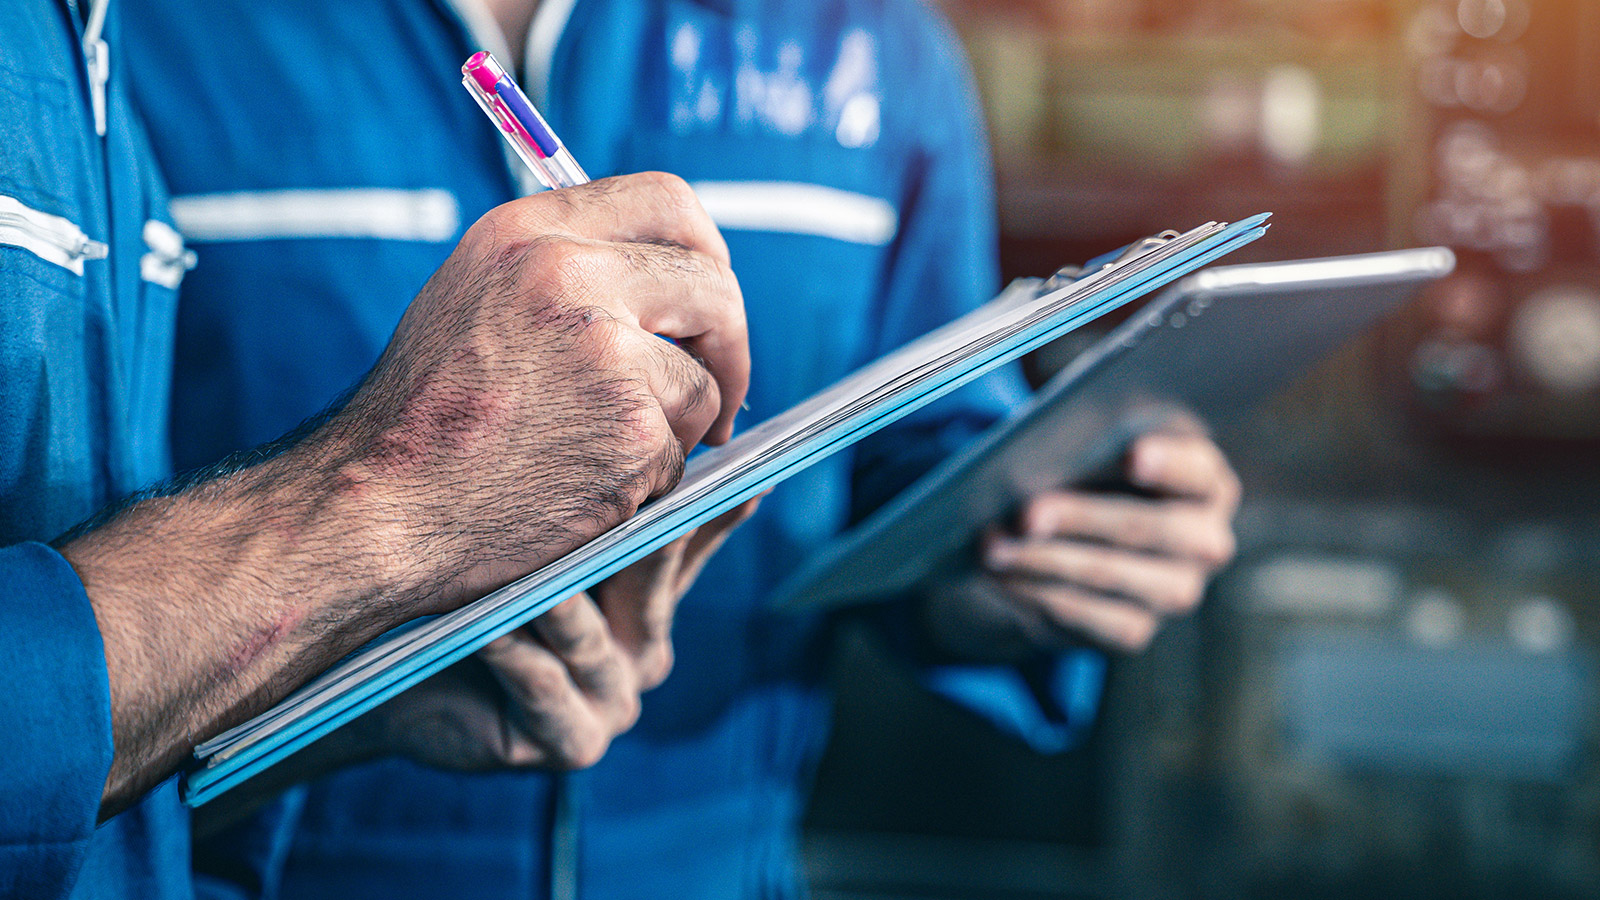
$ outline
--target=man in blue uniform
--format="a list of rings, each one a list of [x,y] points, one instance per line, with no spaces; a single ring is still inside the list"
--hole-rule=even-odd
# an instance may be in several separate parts
[[[738,290],[728,275],[725,246],[682,182],[659,176],[612,180],[554,202],[522,201],[487,214],[420,294],[382,360],[341,410],[288,441],[134,500],[115,502],[164,475],[175,291],[193,258],[172,226],[143,128],[131,110],[117,14],[105,1],[13,0],[0,6],[0,678],[0,897],[190,898],[188,822],[170,777],[195,744],[268,704],[366,640],[416,615],[442,612],[563,552],[674,481],[687,445],[727,436],[748,367]],[[529,660],[559,644],[512,635],[488,659],[503,680],[530,689],[528,709],[559,734],[593,729],[550,705],[570,698],[524,677]],[[680,565],[670,552],[620,582],[610,613],[623,625],[650,617],[651,574]],[[562,756],[560,742],[530,734],[507,739],[501,721],[475,737],[488,757]],[[665,324],[707,353],[707,371],[653,335]],[[570,602],[558,618],[572,634],[599,634],[583,603]],[[459,516],[495,526],[470,541],[453,522]],[[613,320],[590,328],[597,306]]]
[[[749,304],[754,369],[748,418],[756,422],[990,296],[997,286],[990,176],[971,90],[950,34],[913,0],[836,0],[821,4],[741,0],[543,0],[462,0],[218,2],[152,0],[136,21],[141,103],[159,127],[158,153],[175,180],[175,214],[205,260],[185,287],[173,433],[183,460],[198,464],[292,423],[362,372],[400,311],[391,301],[423,280],[470,216],[525,189],[525,178],[454,76],[464,58],[481,47],[520,63],[525,85],[582,164],[596,174],[656,167],[686,176],[726,234]],[[1014,373],[998,378],[786,483],[730,541],[677,612],[678,667],[597,767],[563,776],[522,773],[462,775],[415,763],[449,764],[412,739],[393,756],[314,782],[253,826],[213,842],[222,851],[248,850],[266,887],[286,897],[530,897],[551,886],[583,896],[789,896],[798,884],[792,845],[807,775],[825,736],[827,705],[820,678],[827,620],[767,611],[764,596],[812,548],[1004,412],[1023,392]],[[908,600],[884,620],[896,638],[933,659],[985,657],[1005,665],[930,668],[930,680],[1050,749],[1066,745],[1094,709],[1099,657],[1067,648],[1084,636],[1115,646],[1142,647],[1162,616],[1192,607],[1210,570],[1228,557],[1236,486],[1214,446],[1191,435],[1147,438],[1131,455],[1132,480],[1168,497],[1160,501],[1108,500],[1064,491],[1039,497],[1017,537],[994,544],[990,576],[932,601]],[[240,83],[201,77],[222,34]],[[391,712],[384,733],[401,739],[423,713]]]

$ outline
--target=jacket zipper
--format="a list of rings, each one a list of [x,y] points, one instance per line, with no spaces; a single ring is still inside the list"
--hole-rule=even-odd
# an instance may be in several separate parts
[[[109,249],[106,244],[89,238],[79,227],[67,219],[35,210],[10,197],[0,196],[0,244],[14,246],[28,251],[46,261],[82,276],[84,260],[106,258]]]
[[[109,46],[102,36],[110,0],[92,0],[85,26],[82,43],[91,95],[91,106],[97,135],[103,138],[107,133],[107,86],[110,74]]]

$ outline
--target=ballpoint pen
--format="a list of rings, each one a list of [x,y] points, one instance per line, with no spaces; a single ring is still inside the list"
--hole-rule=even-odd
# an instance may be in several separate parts
[[[464,86],[494,123],[514,150],[547,188],[556,189],[577,186],[591,180],[557,137],[514,80],[488,51],[478,51],[462,67]],[[741,409],[749,410],[748,402],[741,404]]]
[[[488,51],[480,51],[468,59],[462,68],[464,86],[494,123],[518,155],[546,187],[556,190],[589,182],[588,176],[557,137],[514,80]]]

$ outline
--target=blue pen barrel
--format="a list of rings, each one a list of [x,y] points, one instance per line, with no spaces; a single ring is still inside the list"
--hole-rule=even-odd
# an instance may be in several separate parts
[[[559,148],[559,144],[542,118],[527,100],[519,88],[507,76],[501,78],[496,84],[496,92],[527,130],[537,147],[542,157],[547,158],[555,156]]]

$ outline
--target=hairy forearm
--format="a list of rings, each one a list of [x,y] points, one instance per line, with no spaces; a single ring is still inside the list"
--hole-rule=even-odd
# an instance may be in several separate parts
[[[56,541],[85,584],[104,641],[110,684],[115,751],[101,814],[115,813],[172,772],[196,743],[262,709],[363,642],[412,616],[448,611],[540,567],[622,520],[680,478],[686,452],[707,433],[724,441],[748,382],[749,359],[742,305],[721,238],[685,183],[669,175],[614,179],[504,205],[475,224],[407,310],[387,350],[341,410],[301,440],[253,452],[243,466],[123,507]]]
[[[110,681],[115,754],[102,801],[102,815],[113,815],[176,770],[196,743],[254,714],[368,639],[399,623],[408,615],[404,595],[417,589],[393,549],[404,546],[405,523],[390,513],[341,450],[336,426],[256,465],[203,482],[177,494],[142,500],[60,548],[84,583],[102,633]]]

